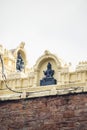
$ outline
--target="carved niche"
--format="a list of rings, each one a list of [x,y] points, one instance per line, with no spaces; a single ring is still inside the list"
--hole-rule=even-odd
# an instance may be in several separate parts
[[[40,81],[40,86],[50,85],[57,84],[57,80],[56,79],[55,80],[53,76],[54,74],[54,70],[52,70],[52,66],[50,62],[49,61],[47,65],[47,69],[48,70],[44,71],[43,70],[44,76]]]
[[[16,68],[17,71],[22,71],[24,68],[24,62],[20,52],[19,51],[17,55]]]

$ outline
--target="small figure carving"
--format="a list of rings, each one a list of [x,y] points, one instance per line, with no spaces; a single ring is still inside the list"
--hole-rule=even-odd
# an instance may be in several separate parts
[[[54,70],[52,70],[52,65],[51,67],[50,61],[47,66],[47,70],[45,71],[43,71],[43,72],[45,76],[45,78],[44,76],[42,80],[40,80],[40,86],[49,85],[56,84],[58,82],[53,78],[54,72]]]
[[[19,71],[22,71],[24,68],[24,61],[23,60],[20,52],[18,52],[16,65],[16,69]]]
[[[54,70],[52,70],[50,62],[49,62],[47,66],[47,70],[45,71],[43,71],[45,76],[47,77],[45,78],[52,78],[54,74]]]

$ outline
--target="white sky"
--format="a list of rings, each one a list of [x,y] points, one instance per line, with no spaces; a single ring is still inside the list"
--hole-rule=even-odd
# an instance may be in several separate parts
[[[87,60],[87,0],[0,0],[0,44],[1,44],[8,49],[12,49],[17,47],[20,43],[22,41],[26,42],[25,48],[27,52],[27,57],[29,62],[29,66],[33,66],[38,58],[43,54],[45,50],[49,50],[50,52],[55,54],[59,57],[63,59],[67,63],[71,62],[73,66],[74,65],[78,64],[78,62],[83,60]]]

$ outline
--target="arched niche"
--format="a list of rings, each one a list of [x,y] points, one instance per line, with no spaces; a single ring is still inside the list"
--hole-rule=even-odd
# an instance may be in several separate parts
[[[62,65],[61,64],[61,60],[57,58],[53,53],[52,55],[49,51],[45,51],[44,53],[45,54],[41,56],[37,61],[34,67],[35,69],[36,74],[35,72],[36,75],[35,78],[36,76],[36,82],[37,84],[35,85],[39,86],[40,85],[40,81],[44,76],[43,70],[44,72],[47,68],[48,61],[49,62],[50,62],[52,66],[52,70],[53,69],[55,73],[54,72],[54,77],[57,81],[58,79],[58,71],[60,71]]]
[[[26,55],[24,51],[20,49],[17,51],[17,54],[18,56],[18,53],[20,53],[23,59],[25,65],[26,63]],[[17,57],[17,56],[16,56],[16,57]]]
[[[23,67],[23,69],[22,67],[23,71],[25,71],[26,61],[26,55],[24,51],[20,49],[18,49],[16,53],[16,71],[17,69],[17,65],[18,55],[20,54],[21,55],[22,63],[21,63]],[[20,69],[20,71],[21,71],[21,70]]]
[[[25,68],[27,63],[26,57],[26,53],[24,47],[25,43],[23,42],[21,42],[17,48],[15,50],[13,54],[14,54],[15,60],[15,69],[17,70],[16,66],[17,64],[17,59],[19,52],[21,55],[22,59],[24,63],[24,69],[23,69],[25,72]]]

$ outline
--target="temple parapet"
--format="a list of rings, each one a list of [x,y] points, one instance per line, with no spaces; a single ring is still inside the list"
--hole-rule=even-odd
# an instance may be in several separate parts
[[[9,80],[14,79],[15,80],[16,79],[20,79],[27,78],[29,76],[23,72],[16,72],[8,74],[7,79],[11,79]]]
[[[76,68],[76,71],[80,71],[87,70],[87,61],[82,61],[81,63],[80,61]]]
[[[63,89],[62,88],[70,87],[69,88],[78,86],[79,87],[87,87],[87,62],[80,62],[77,66],[75,71],[70,71],[69,66],[70,68],[71,64],[67,65],[65,62],[55,55],[48,51],[49,50],[44,51],[43,55],[38,58],[35,64],[32,68],[29,68],[29,64],[28,66],[27,61],[26,50],[24,49],[25,43],[24,42],[20,43],[18,47],[14,49],[9,50],[5,49],[4,50],[2,46],[0,46],[0,54],[2,55],[2,59],[4,64],[4,73],[6,76],[6,80],[4,77],[3,79],[2,69],[3,71],[2,64],[0,64],[0,90],[4,91],[0,93],[0,95],[8,93],[9,95],[10,91],[6,86],[6,82],[8,86],[8,87],[12,88],[15,90],[21,91],[24,92],[31,92],[29,91],[40,89],[40,91],[46,88],[48,89],[53,86],[57,89],[59,88]]]

